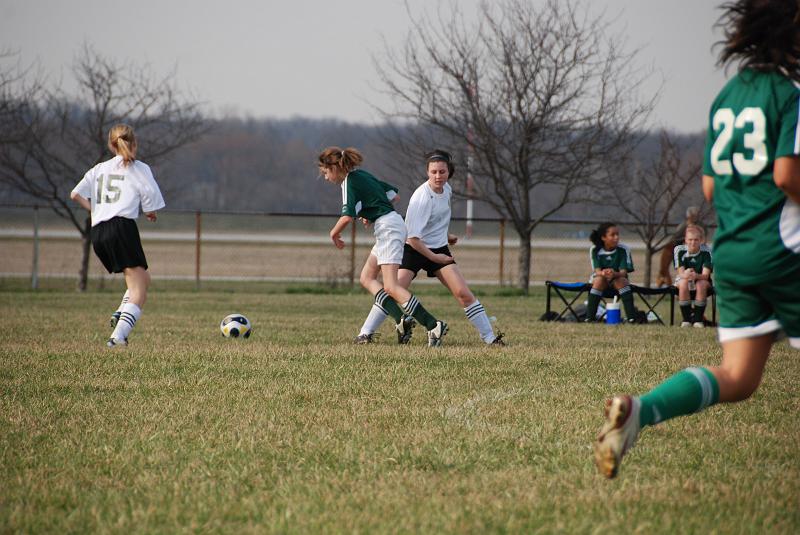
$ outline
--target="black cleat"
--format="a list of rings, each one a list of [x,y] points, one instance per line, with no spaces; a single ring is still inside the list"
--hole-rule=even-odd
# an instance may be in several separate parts
[[[398,344],[403,345],[409,343],[412,337],[412,332],[416,322],[412,316],[404,315],[399,323],[395,326],[397,334]]]
[[[376,342],[378,337],[379,337],[379,333],[369,333],[367,334],[361,334],[356,337],[353,341],[354,344],[359,345],[371,344]]]

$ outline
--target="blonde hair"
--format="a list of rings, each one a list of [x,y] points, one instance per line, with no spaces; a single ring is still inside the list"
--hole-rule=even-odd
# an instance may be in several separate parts
[[[695,225],[688,225],[685,230],[684,237],[690,233],[694,233],[698,235],[701,240],[705,240],[705,233],[702,227]]]
[[[136,156],[137,143],[133,129],[131,126],[124,124],[117,124],[110,129],[108,139],[108,147],[114,154],[122,157],[125,165],[130,165],[135,160]]]
[[[338,168],[345,174],[361,164],[364,159],[360,152],[356,149],[351,147],[343,149],[339,147],[333,146],[323,150],[318,157],[318,166],[321,171],[326,168]]]

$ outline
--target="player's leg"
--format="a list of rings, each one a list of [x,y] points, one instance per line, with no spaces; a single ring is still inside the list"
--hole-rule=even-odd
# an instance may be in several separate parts
[[[695,283],[695,298],[692,303],[693,309],[693,316],[692,320],[694,327],[700,328],[704,327],[703,319],[705,315],[706,302],[710,286],[709,282],[706,280],[697,280]]]
[[[129,302],[122,306],[119,320],[116,325],[108,343],[109,346],[120,345],[125,345],[129,335],[139,318],[147,296],[147,292],[150,282],[150,275],[146,268],[140,266],[138,267],[128,267],[123,270],[129,294]]]
[[[634,444],[642,427],[659,423],[678,416],[695,413],[719,402],[733,402],[747,399],[758,387],[776,332],[781,326],[772,312],[772,305],[764,299],[759,290],[751,288],[738,288],[730,283],[719,281],[717,288],[720,298],[720,339],[723,350],[722,365],[714,367],[693,367],[680,371],[640,397],[617,396],[606,402],[606,419],[594,447],[596,463],[601,472],[608,477],[615,477],[623,456]]]
[[[592,285],[587,300],[587,309],[586,322],[594,322],[596,318],[598,306],[604,292],[608,285],[608,280],[595,274],[592,280]]]
[[[111,316],[109,321],[109,325],[111,328],[115,327],[118,321],[121,314],[122,308],[127,302],[128,304],[130,292],[126,288],[126,290],[118,307],[115,312]]]
[[[398,344],[402,345],[409,343],[412,337],[415,324],[415,320],[411,315],[404,314],[401,321],[395,325],[395,332],[396,330]],[[409,269],[404,269],[402,266],[398,271],[398,283],[404,288],[408,289],[416,275],[416,271]]]
[[[491,344],[498,340],[498,345],[503,344],[502,337],[495,335],[490,320],[483,306],[470,290],[467,283],[456,264],[450,264],[439,269],[435,273],[440,282],[446,287],[459,302],[463,308],[467,318],[473,326],[478,332],[482,340],[487,344]]]
[[[437,319],[427,311],[417,298],[399,283],[398,274],[399,264],[382,264],[381,267],[383,278],[384,288],[398,303],[402,303],[402,307],[406,314],[413,317],[416,321],[427,329],[429,334],[429,345],[434,346],[440,345],[441,339],[446,333],[448,329],[447,324]]]
[[[692,303],[690,299],[689,281],[684,278],[680,278],[675,282],[678,289],[679,306],[682,317],[681,327],[690,327],[692,324]]]
[[[618,292],[621,300],[625,309],[626,318],[629,323],[635,322],[635,310],[633,294],[627,277],[621,277],[613,280],[614,286]]]
[[[373,302],[369,312],[357,336],[353,342],[357,344],[364,344],[374,342],[374,335],[389,314],[384,305],[386,298],[390,299],[383,289],[382,285],[377,279],[380,269],[377,262],[377,258],[374,254],[370,253],[362,269],[359,280],[361,285],[374,297]]]

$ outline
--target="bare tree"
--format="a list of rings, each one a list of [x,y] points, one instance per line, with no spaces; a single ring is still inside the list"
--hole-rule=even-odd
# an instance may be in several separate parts
[[[626,156],[635,146],[656,97],[640,102],[636,93],[644,77],[631,67],[635,54],[623,51],[619,37],[609,36],[603,19],[590,17],[581,3],[550,0],[540,8],[525,0],[505,0],[482,5],[477,24],[467,25],[454,3],[446,14],[416,19],[401,51],[387,50],[387,57],[377,62],[384,91],[393,98],[391,109],[378,109],[388,121],[409,121],[426,135],[395,141],[400,152],[417,157],[431,139],[444,146],[466,147],[475,188],[470,194],[462,181],[454,183],[455,193],[484,201],[511,221],[520,238],[519,286],[527,292],[531,266],[530,241],[533,230],[542,220],[585,195],[587,188],[609,177],[605,161]]]
[[[700,211],[700,222],[708,217],[710,208],[696,188],[690,188],[693,183],[699,184],[701,169],[700,154],[676,142],[666,131],[662,131],[660,137],[660,149],[657,156],[645,163],[632,159],[617,163],[618,174],[606,184],[600,197],[605,204],[614,206],[631,221],[635,223],[635,231],[645,246],[645,259],[644,278],[645,286],[650,286],[652,277],[652,256],[672,242],[674,227],[672,221],[683,216],[683,212],[689,204],[702,205]]]
[[[0,116],[0,132],[14,132],[13,136],[0,144],[0,181],[13,189],[43,202],[57,214],[70,221],[81,233],[83,253],[79,273],[79,289],[84,290],[87,284],[90,247],[90,219],[78,205],[69,200],[69,192],[88,169],[110,157],[107,147],[107,132],[112,125],[121,122],[129,123],[136,129],[140,140],[138,153],[150,163],[157,163],[203,134],[208,127],[197,103],[184,97],[175,87],[175,73],[156,79],[146,67],[117,63],[101,55],[87,46],[82,51],[72,69],[78,88],[74,95],[67,94],[59,87],[47,88],[40,77],[30,82],[8,70],[2,79],[8,80],[0,94],[0,110],[9,110]]]

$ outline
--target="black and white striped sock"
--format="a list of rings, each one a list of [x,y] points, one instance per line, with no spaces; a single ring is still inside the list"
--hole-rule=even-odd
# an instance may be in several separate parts
[[[135,325],[141,314],[141,310],[138,305],[129,302],[122,306],[119,320],[111,336],[114,340],[123,340],[127,339],[131,331]]]

